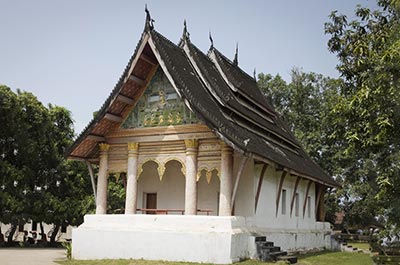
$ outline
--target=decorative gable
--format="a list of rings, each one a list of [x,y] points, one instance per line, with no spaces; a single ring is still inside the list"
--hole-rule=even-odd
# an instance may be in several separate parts
[[[190,124],[199,123],[199,121],[191,111],[186,106],[183,101],[179,96],[160,67],[159,67],[152,78],[148,86],[140,99],[122,124],[121,127],[125,129],[148,127]]]

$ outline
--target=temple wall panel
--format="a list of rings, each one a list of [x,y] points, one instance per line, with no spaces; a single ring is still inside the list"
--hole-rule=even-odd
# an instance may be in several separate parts
[[[317,229],[318,222],[316,222],[315,213],[315,183],[311,184],[308,196],[310,196],[310,212],[311,214],[309,218],[307,205],[303,218],[303,207],[308,184],[308,180],[302,179],[298,182],[297,192],[299,195],[299,216],[296,216],[296,202],[294,202],[292,213],[292,216],[290,213],[292,196],[295,188],[296,178],[298,177],[287,174],[281,189],[286,190],[286,199],[281,198],[285,195],[281,192],[278,211],[276,211],[276,201],[279,183],[283,171],[276,171],[273,166],[269,166],[265,174],[259,199],[257,210],[254,216],[253,221],[254,226],[261,228],[290,230],[297,229],[303,229],[310,230]],[[255,180],[254,191],[256,191],[262,167],[262,165],[257,165],[255,168]],[[284,213],[282,211],[282,207],[286,207]]]
[[[240,178],[234,206],[234,214],[240,216],[249,217],[254,215],[254,201],[255,203],[254,194],[254,159],[248,159],[245,166],[243,170]],[[234,155],[234,167],[233,174],[234,178],[233,187],[235,184],[237,175],[243,157],[240,155]]]
[[[197,183],[197,187],[198,191],[197,193],[198,199],[198,209],[205,210],[212,210],[211,215],[218,215],[219,192],[220,188],[220,182],[219,178],[216,173],[216,171],[211,172],[211,178],[207,179],[206,171],[203,171]],[[201,212],[197,214],[202,214]]]

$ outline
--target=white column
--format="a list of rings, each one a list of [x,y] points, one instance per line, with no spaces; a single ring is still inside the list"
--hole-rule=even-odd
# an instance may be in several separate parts
[[[231,200],[232,196],[232,184],[233,162],[233,158],[232,156],[233,150],[223,142],[221,142],[221,164],[220,185],[220,189],[219,212],[219,216],[231,216],[232,210]]]
[[[186,172],[185,181],[186,179],[185,186],[185,215],[197,215],[197,183],[196,179],[197,169],[198,141],[195,139],[185,139],[186,153]]]
[[[138,157],[138,148],[139,144],[135,142],[129,142],[128,145],[128,153],[127,176],[126,198],[125,207],[125,214],[135,214],[137,206],[137,191]]]
[[[107,210],[107,191],[108,163],[108,152],[110,145],[103,143],[101,143],[100,145],[99,143],[100,155],[99,170],[97,182],[97,189],[96,210],[96,214],[106,214]]]

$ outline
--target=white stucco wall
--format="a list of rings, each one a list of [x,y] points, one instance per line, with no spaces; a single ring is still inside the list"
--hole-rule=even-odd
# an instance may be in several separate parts
[[[157,164],[151,160],[143,165],[143,171],[139,177],[138,182],[138,199],[137,204],[138,208],[146,208],[145,199],[145,193],[157,193],[157,209],[184,209],[185,193],[185,178],[181,171],[181,165],[178,161],[172,160],[166,164],[166,168],[165,173],[161,181],[160,180],[157,170]],[[171,214],[181,214],[179,213],[168,213]]]
[[[295,216],[295,203],[293,207],[292,215],[290,215],[290,207],[293,193],[295,187],[296,177],[288,174],[285,178],[282,189],[286,189],[286,214],[282,214],[282,197],[281,195],[277,215],[276,212],[276,199],[281,173],[276,171],[272,166],[269,166],[264,177],[256,213],[253,218],[249,218],[248,223],[251,223],[251,229],[254,234],[263,235],[267,236],[267,240],[273,242],[284,250],[292,251],[330,248],[330,223],[316,222],[315,211],[315,183],[311,184],[308,196],[311,196],[311,214],[309,217],[307,208],[303,217],[303,208],[308,180],[301,179],[296,190],[299,195],[299,216]],[[262,167],[261,165],[255,165],[255,177],[254,194],[256,193],[258,182]]]
[[[245,222],[243,217],[184,216],[164,215],[86,215],[84,224],[73,231],[72,256],[76,259],[138,259],[197,262],[203,262],[219,264],[228,264],[248,256],[247,246],[248,240],[247,231],[243,229]]]
[[[243,170],[240,178],[234,205],[234,210],[235,210],[234,214],[238,216],[251,217],[254,215],[254,205],[255,201],[254,184],[255,179],[254,176],[254,160],[250,158],[247,161]],[[236,177],[238,176],[238,172],[240,165],[242,161],[242,156],[236,154],[234,157],[234,168],[233,172],[234,174],[233,187],[236,182]]]
[[[220,181],[215,171],[214,171],[211,178],[210,183],[208,183],[204,171],[197,183],[197,187],[198,209],[212,210],[213,211],[209,214],[214,216],[218,215],[218,202],[219,198],[218,198],[220,187]],[[206,214],[204,213],[198,213],[201,214]]]
[[[299,216],[295,216],[295,204],[293,207],[292,215],[290,215],[290,206],[295,186],[296,177],[287,174],[282,189],[286,189],[286,214],[282,214],[282,195],[280,199],[278,211],[276,215],[276,199],[281,172],[276,172],[273,167],[268,167],[263,182],[256,213],[253,219],[253,225],[257,227],[275,229],[283,228],[288,229],[310,229],[314,228],[316,223],[315,212],[315,186],[312,182],[308,196],[311,197],[311,214],[310,218],[308,215],[307,207],[303,218],[303,207],[308,181],[304,180],[300,180],[297,188],[297,192],[299,195]],[[257,165],[255,172],[255,182],[258,183],[261,170],[261,166]],[[256,192],[257,186],[254,184],[254,195]]]

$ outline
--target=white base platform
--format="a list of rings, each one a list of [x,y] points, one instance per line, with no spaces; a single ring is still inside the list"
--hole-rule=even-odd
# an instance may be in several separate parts
[[[256,258],[256,250],[254,241],[255,237],[261,235],[266,236],[267,241],[272,241],[283,250],[294,251],[304,251],[322,249],[332,249],[331,232],[329,223],[316,222],[314,229],[300,229],[296,230],[282,229],[265,229],[253,227],[250,220],[246,223],[245,218],[236,216],[229,217],[207,216],[163,215],[86,215],[83,224],[72,231],[72,258],[81,260],[92,259],[138,259],[195,262],[221,264],[229,264],[243,259]]]
[[[138,259],[197,262],[221,264],[228,264],[248,257],[248,233],[245,227],[245,219],[241,217],[188,216],[160,215],[86,215],[83,224],[78,228],[73,230],[72,236],[73,240],[72,249],[72,255],[74,259]]]

